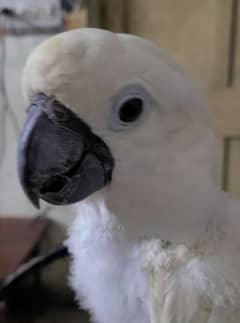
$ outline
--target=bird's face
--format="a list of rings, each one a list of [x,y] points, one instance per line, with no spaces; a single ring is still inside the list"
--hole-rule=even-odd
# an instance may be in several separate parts
[[[121,218],[126,227],[133,228],[138,224],[140,234],[152,233],[159,223],[166,233],[171,232],[172,218],[176,216],[181,206],[184,211],[192,209],[197,200],[215,185],[215,162],[214,138],[208,124],[208,118],[203,102],[192,84],[180,70],[157,47],[142,39],[132,36],[113,34],[105,31],[84,29],[56,36],[41,45],[31,56],[25,68],[23,86],[29,105],[27,118],[20,137],[18,166],[20,179],[25,192],[33,203],[38,206],[39,198],[56,205],[77,203],[97,192],[103,197],[109,210]],[[176,219],[175,226],[181,226],[181,219]]]

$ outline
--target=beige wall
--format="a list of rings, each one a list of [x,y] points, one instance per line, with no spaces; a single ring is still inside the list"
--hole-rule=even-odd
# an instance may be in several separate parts
[[[225,86],[227,83],[229,51],[229,38],[232,19],[232,3],[234,0],[169,0],[133,0],[129,1],[125,0],[102,0],[102,5],[104,9],[104,14],[102,18],[102,26],[114,31],[120,31],[132,33],[147,38],[156,42],[162,47],[168,50],[180,64],[184,66],[192,76],[200,82],[203,87],[208,88],[217,88]]]
[[[147,1],[141,0],[131,0],[129,3],[129,32],[149,38],[157,42],[164,48],[168,49],[179,63],[184,66],[194,78],[200,81],[203,86],[213,88],[220,84],[223,85],[226,83],[226,69],[222,67],[219,71],[218,64],[219,60],[222,62],[221,66],[226,66],[227,61],[226,48],[228,45],[224,33],[228,32],[229,26],[229,6],[226,6],[227,0],[222,1],[226,8],[224,16],[220,14],[221,8],[219,0],[183,0],[179,1],[173,0],[151,0]],[[223,51],[219,51],[219,46],[223,47]],[[220,40],[219,33],[221,33],[222,39]]]

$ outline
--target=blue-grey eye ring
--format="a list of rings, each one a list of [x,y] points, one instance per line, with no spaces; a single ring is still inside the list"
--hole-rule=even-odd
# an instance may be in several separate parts
[[[128,87],[122,90],[118,95],[113,98],[113,106],[111,118],[111,127],[118,130],[129,128],[140,121],[148,109],[150,105],[150,96],[142,86],[134,86]]]

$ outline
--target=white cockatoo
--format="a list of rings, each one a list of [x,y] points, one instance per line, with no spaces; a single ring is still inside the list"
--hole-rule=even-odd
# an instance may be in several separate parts
[[[27,119],[20,138],[18,163],[20,180],[26,193],[34,204],[38,206],[40,198],[53,204],[59,205],[76,203],[77,215],[69,231],[69,237],[66,243],[72,256],[71,284],[82,307],[90,311],[96,323],[240,323],[240,205],[220,189],[216,138],[211,128],[205,100],[181,69],[157,46],[148,41],[132,35],[118,34],[96,29],[80,29],[57,35],[44,42],[31,55],[24,70],[23,89],[29,106]]]

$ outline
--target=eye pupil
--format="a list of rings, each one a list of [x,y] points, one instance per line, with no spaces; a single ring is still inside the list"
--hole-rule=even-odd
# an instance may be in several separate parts
[[[124,102],[124,103],[119,110],[119,117],[122,122],[133,122],[137,120],[142,113],[143,111],[143,103],[142,99],[138,98],[132,98]]]

